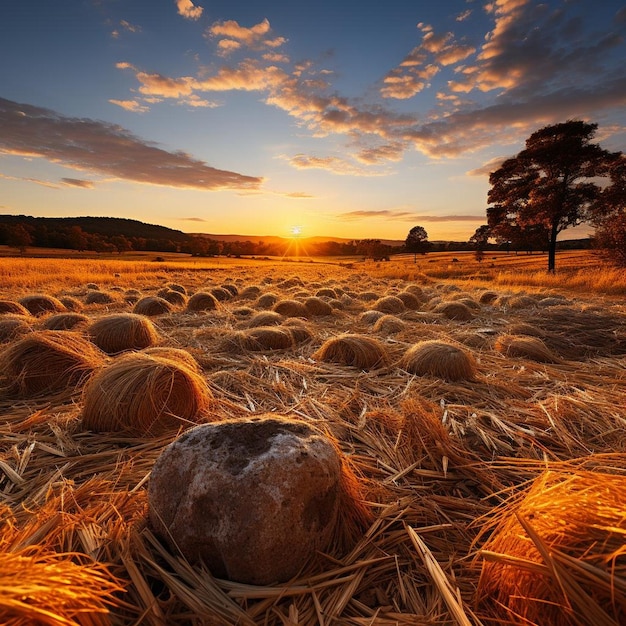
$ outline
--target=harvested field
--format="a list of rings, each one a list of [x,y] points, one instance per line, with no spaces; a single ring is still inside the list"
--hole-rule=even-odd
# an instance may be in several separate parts
[[[61,313],[55,307],[18,317],[9,305],[0,317],[7,329],[0,344],[1,376],[0,510],[1,526],[0,623],[86,625],[376,626],[534,624],[626,624],[626,503],[626,313],[621,299],[546,286],[513,290],[504,279],[490,283],[436,276],[446,268],[431,265],[429,277],[407,264],[405,276],[371,263],[342,266],[318,263],[140,264],[117,261],[110,271],[98,260],[91,276],[85,260],[80,273],[67,261],[67,285],[56,271],[6,285],[0,300],[30,304],[29,297],[85,300],[91,282],[108,290],[136,288],[141,298],[155,297],[161,289],[192,296],[150,318],[149,340],[100,353],[89,337],[109,319],[138,320],[130,300],[115,301],[115,316],[98,306],[86,306],[72,330],[45,330],[45,323]],[[349,479],[340,488],[359,504],[338,511],[340,532],[321,552],[313,552],[292,578],[261,585],[244,584],[213,575],[209,566],[184,559],[149,521],[148,492],[151,470],[164,448],[197,423],[241,422],[270,414],[305,423],[326,435],[340,451]],[[134,362],[162,363],[194,384],[179,400],[168,392],[169,379],[127,378],[122,366]],[[125,395],[138,387],[146,397],[137,418],[151,420],[150,396],[159,402],[167,428],[116,428],[126,414]],[[102,419],[116,421],[90,430],[84,409],[100,409],[105,401],[88,397],[107,372],[120,372],[108,393],[116,413],[102,412]],[[510,351],[536,338],[554,359],[537,360],[537,352]],[[329,315],[311,313],[314,304],[338,297],[344,305]],[[425,366],[412,348],[432,346]],[[448,360],[459,355],[467,359],[467,370]],[[383,321],[387,303],[401,302]],[[236,472],[251,459],[232,459]],[[390,293],[416,295],[404,302]],[[54,368],[66,378],[60,386]],[[135,391],[127,406],[141,399]]]

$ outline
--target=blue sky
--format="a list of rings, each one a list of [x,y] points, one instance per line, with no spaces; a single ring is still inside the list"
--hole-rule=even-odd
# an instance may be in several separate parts
[[[522,148],[526,137],[542,126],[575,118],[599,123],[597,141],[610,150],[624,150],[626,135],[626,3],[611,1],[458,0],[273,2],[188,0],[11,0],[0,7],[0,210],[4,213],[49,216],[97,215],[133,218],[190,232],[286,235],[297,225],[304,235],[404,239],[411,226],[423,225],[432,239],[467,239],[485,219],[488,173]]]

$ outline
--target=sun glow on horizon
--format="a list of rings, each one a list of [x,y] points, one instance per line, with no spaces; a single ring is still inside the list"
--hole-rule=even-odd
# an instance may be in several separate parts
[[[302,232],[302,228],[299,226],[293,226],[290,228],[290,232],[293,237],[298,237]]]

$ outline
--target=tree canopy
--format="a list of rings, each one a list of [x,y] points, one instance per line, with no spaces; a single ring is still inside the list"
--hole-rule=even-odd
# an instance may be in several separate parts
[[[557,235],[565,229],[590,221],[599,209],[602,197],[602,188],[593,179],[609,176],[612,166],[619,158],[622,153],[611,153],[592,142],[598,124],[575,120],[544,127],[533,133],[526,141],[526,147],[516,156],[507,160],[490,175],[491,188],[488,194],[489,206],[487,210],[488,223],[493,235],[511,239],[516,236],[521,237],[530,230],[534,237],[545,237],[545,244],[548,250],[548,271],[555,271]]]
[[[421,226],[418,225],[411,228],[405,240],[405,248],[407,252],[412,252],[415,256],[418,253],[425,253],[428,248],[428,235],[426,230]]]

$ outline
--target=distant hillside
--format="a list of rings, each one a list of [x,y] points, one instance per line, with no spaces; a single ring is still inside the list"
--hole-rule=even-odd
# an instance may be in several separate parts
[[[109,237],[121,235],[127,238],[142,238],[156,240],[169,240],[175,242],[187,242],[190,236],[177,230],[158,225],[149,224],[136,220],[122,218],[102,217],[69,217],[59,218],[37,217],[18,215],[0,215],[0,223],[5,225],[26,224],[34,227],[43,226],[49,230],[66,229],[77,226],[87,233]]]
[[[212,240],[226,242],[245,241],[249,241],[256,244],[260,242],[271,244],[280,243],[287,244],[294,238],[269,235],[265,236],[255,235],[223,234],[191,233],[191,235],[205,237]],[[298,242],[314,244],[328,242],[347,243],[359,238],[344,238],[329,236],[313,236],[311,237],[298,237]],[[392,240],[382,239],[381,243],[385,245],[394,246],[400,246],[404,245],[404,240]]]

